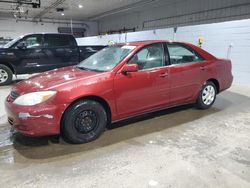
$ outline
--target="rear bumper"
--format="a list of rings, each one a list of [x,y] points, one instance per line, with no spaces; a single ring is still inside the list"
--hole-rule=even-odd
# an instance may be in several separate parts
[[[8,121],[11,126],[16,130],[21,133],[28,136],[43,136],[60,134],[60,122],[62,114],[64,110],[64,105],[49,105],[45,104],[33,106],[22,106],[16,105],[11,102],[5,101],[5,106],[8,118]]]
[[[231,74],[228,78],[223,81],[223,84],[221,84],[220,92],[221,92],[231,87],[233,82],[233,77]]]

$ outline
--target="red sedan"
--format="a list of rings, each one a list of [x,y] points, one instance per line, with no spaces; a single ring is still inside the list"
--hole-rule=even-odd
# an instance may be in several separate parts
[[[233,78],[231,71],[231,63],[229,60],[219,59],[199,48],[191,44],[186,43],[163,41],[145,41],[143,42],[135,42],[123,44],[119,44],[105,48],[82,62],[78,66],[63,68],[43,73],[21,82],[15,85],[7,98],[5,103],[9,122],[17,131],[30,136],[39,136],[61,134],[73,143],[83,143],[91,141],[97,138],[105,129],[107,124],[127,118],[149,112],[184,104],[195,103],[199,109],[206,109],[212,106],[216,98],[216,95],[231,86]]]

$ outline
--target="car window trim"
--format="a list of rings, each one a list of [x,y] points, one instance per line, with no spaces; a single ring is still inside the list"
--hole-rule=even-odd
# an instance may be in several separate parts
[[[155,67],[141,70],[138,70],[138,72],[148,72],[146,71],[151,72],[152,72],[152,71],[161,69],[166,67],[168,66],[158,66],[160,67]]]
[[[193,64],[199,63],[203,63],[202,64],[207,62],[209,61],[205,60],[203,61],[195,61],[186,63],[178,64],[170,64],[169,67],[181,66]]]
[[[165,66],[167,66],[171,65],[170,56],[169,51],[167,46],[167,42],[163,42],[165,43],[162,45],[164,45],[164,49],[165,53],[164,52],[165,56],[165,60],[166,58],[165,62]]]

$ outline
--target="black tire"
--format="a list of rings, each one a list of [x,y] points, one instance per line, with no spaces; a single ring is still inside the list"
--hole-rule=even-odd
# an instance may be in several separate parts
[[[62,135],[65,140],[66,141],[75,144],[80,144],[90,142],[98,138],[104,131],[106,127],[107,123],[107,113],[104,108],[101,104],[95,101],[91,100],[82,100],[75,103],[68,108],[64,114],[62,121],[61,128]]]
[[[13,73],[10,68],[2,64],[0,64],[0,86],[7,85],[8,85],[12,82],[13,74]]]
[[[214,83],[210,81],[207,81],[203,86],[199,94],[196,104],[197,108],[202,109],[207,109],[211,107],[214,103],[216,99],[217,91],[217,89]],[[210,100],[208,101],[210,102],[204,101],[203,96],[206,97],[204,96],[205,92],[205,89],[207,92],[207,88],[210,88],[208,87],[212,87],[214,91],[214,97]],[[213,93],[212,91],[211,93]]]

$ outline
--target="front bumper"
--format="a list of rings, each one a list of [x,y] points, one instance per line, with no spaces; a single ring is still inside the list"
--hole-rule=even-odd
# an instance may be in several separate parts
[[[30,136],[40,136],[55,135],[60,134],[60,121],[65,108],[65,105],[41,104],[33,106],[20,106],[6,100],[5,102],[5,106],[8,118],[8,121],[13,128],[19,132],[25,135]]]

